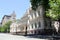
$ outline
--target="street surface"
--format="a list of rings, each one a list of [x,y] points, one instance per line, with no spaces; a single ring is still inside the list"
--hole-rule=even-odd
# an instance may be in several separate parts
[[[27,37],[18,35],[13,35],[4,33],[0,33],[0,40],[47,40],[49,39],[44,39],[32,38]]]

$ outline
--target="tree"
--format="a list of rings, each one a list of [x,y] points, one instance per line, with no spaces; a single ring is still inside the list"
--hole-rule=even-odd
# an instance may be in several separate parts
[[[42,8],[44,8],[46,12],[46,16],[49,17],[54,20],[60,20],[60,0],[30,0],[32,7],[33,10],[35,10],[39,7],[37,6],[43,5]],[[46,11],[47,10],[49,11]]]
[[[47,13],[46,11],[46,16],[50,17],[52,20],[60,20],[60,0],[49,0],[50,9],[48,9]]]
[[[51,20],[56,21],[58,22],[59,20],[59,23],[58,25],[60,26],[59,24],[60,24],[60,0],[49,0],[50,10],[49,8],[47,12],[46,10],[46,16],[51,18]],[[58,26],[59,31],[60,31],[59,27]],[[54,26],[55,26],[55,25],[54,24]],[[56,29],[56,28],[55,27],[55,29]]]
[[[10,21],[8,22],[3,26],[5,26],[7,30],[5,31],[10,32],[10,26],[12,22]]]
[[[0,26],[0,33],[1,31],[1,27],[3,26]]]
[[[43,5],[44,8],[45,6],[46,11],[48,7],[49,9],[49,3],[48,5],[49,1],[50,0],[30,0],[32,7],[33,10],[35,10],[39,7],[37,6]]]
[[[1,32],[10,32],[10,24],[13,22],[9,21],[6,23],[6,24],[1,27]]]
[[[6,28],[5,27],[1,27],[1,31],[2,33],[6,33]]]

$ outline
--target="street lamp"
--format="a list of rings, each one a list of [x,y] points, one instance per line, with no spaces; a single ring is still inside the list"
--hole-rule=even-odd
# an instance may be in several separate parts
[[[25,34],[27,37],[27,24],[26,26],[26,30]]]

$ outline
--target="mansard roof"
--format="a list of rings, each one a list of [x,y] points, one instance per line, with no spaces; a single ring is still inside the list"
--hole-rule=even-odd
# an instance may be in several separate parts
[[[9,15],[4,15],[2,19],[4,19],[6,17],[12,17]]]

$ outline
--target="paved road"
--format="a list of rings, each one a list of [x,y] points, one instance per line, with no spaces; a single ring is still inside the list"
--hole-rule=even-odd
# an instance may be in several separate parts
[[[13,35],[9,34],[0,33],[0,40],[49,40],[47,39],[42,39],[34,38],[30,38],[22,36]]]

